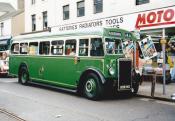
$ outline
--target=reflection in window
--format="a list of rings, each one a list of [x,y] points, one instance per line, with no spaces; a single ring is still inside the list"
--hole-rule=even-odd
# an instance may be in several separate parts
[[[100,38],[92,38],[91,41],[91,46],[90,55],[93,56],[104,56],[104,53],[102,39]]]
[[[27,54],[28,52],[28,43],[21,43],[20,46],[20,54]]]
[[[55,40],[57,41],[52,41],[51,53],[54,55],[62,55],[63,53],[63,49],[64,41],[62,40]]]
[[[39,53],[40,54],[45,55],[49,55],[50,51],[50,42],[48,41],[46,42],[40,42]]]
[[[123,52],[122,49],[122,45],[121,40],[116,39],[112,38],[106,38],[105,41],[106,48],[107,54],[119,54]]]
[[[29,54],[32,55],[37,55],[38,53],[38,42],[32,42],[30,43],[29,44]]]
[[[19,43],[14,43],[13,45],[12,43],[11,49],[11,53],[14,54],[19,54]]]
[[[88,56],[88,47],[89,43],[88,39],[80,39],[79,46],[79,56]]]
[[[69,55],[74,56],[76,53],[76,40],[66,40],[65,47],[65,55]]]

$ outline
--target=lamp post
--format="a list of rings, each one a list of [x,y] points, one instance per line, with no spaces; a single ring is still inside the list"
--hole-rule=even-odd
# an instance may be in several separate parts
[[[165,58],[166,54],[165,56],[166,52],[165,54],[166,41],[167,42],[165,38],[165,29],[164,28],[162,34],[163,34],[162,38],[160,42],[162,44],[163,58],[163,95],[167,94],[166,93],[165,85],[166,81],[166,66],[165,61],[166,63],[166,56]]]

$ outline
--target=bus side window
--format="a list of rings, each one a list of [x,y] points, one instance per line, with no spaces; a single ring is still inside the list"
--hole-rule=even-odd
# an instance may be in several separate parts
[[[39,54],[44,55],[49,55],[50,51],[50,42],[48,41],[44,42],[40,42],[39,47]]]
[[[19,43],[14,43],[13,45],[12,43],[11,49],[11,53],[14,54],[19,54]]]
[[[62,40],[54,40],[56,41],[52,41],[51,53],[54,55],[63,55],[63,51],[64,41]]]
[[[76,55],[76,40],[66,40],[65,47],[65,55],[69,55],[72,56]]]
[[[90,55],[93,56],[104,56],[104,53],[102,39],[100,38],[92,38],[91,41],[91,46]]]
[[[80,39],[79,42],[79,56],[88,56],[88,52],[89,40],[87,39]]]
[[[28,52],[28,43],[21,43],[20,46],[20,54],[27,54]]]
[[[38,53],[38,42],[32,42],[30,43],[29,44],[29,54],[32,55],[37,55]]]

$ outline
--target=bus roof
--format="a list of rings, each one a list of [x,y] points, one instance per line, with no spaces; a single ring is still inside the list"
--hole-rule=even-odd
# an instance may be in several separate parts
[[[59,32],[55,30],[57,29],[53,29],[50,33],[49,31],[45,32],[37,33],[22,35],[17,36],[12,39],[14,40],[18,40],[33,39],[41,38],[54,37],[60,36],[62,37],[71,36],[69,35],[74,36],[88,35],[92,35],[105,36],[107,32],[107,31],[111,31],[124,32],[130,33],[129,31],[122,29],[116,28],[99,27],[95,28],[89,28],[74,30],[63,31]]]

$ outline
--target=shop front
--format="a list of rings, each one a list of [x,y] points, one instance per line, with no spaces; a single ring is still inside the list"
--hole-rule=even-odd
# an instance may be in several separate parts
[[[165,64],[166,66],[165,71],[167,75],[166,79],[167,83],[175,79],[173,78],[174,72],[171,70],[173,70],[175,61],[175,52],[173,48],[170,44],[170,40],[175,34],[175,7],[167,7],[169,8],[164,8],[150,11],[142,12],[144,13],[139,13],[136,22],[136,28],[140,30],[141,36],[142,37],[150,35],[155,45],[157,52],[158,53],[156,57],[151,60],[151,66],[146,70],[151,72],[155,66],[156,68],[157,73],[162,74],[163,62],[163,52],[161,42],[160,42],[162,38],[166,39],[165,54]],[[150,64],[148,64],[144,66],[148,66]]]

